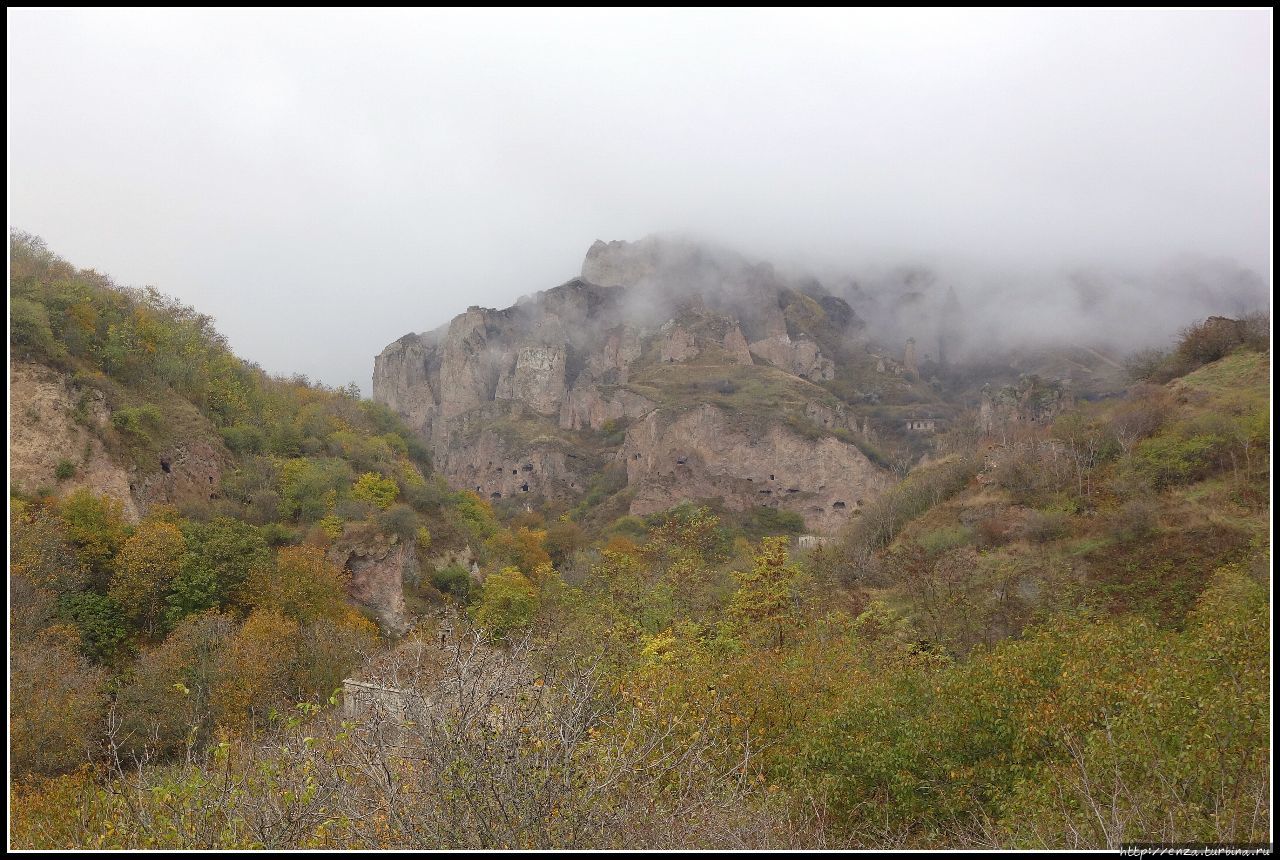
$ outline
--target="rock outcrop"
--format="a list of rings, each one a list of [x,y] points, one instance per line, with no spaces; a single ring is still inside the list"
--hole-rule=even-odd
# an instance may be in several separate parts
[[[377,619],[383,630],[392,635],[401,635],[409,628],[402,583],[417,577],[418,563],[416,542],[390,538],[379,533],[356,530],[343,535],[328,551],[328,558],[332,563],[349,571],[351,577],[348,589],[351,599],[371,612]]]
[[[77,389],[66,374],[39,364],[15,361],[10,366],[10,396],[11,400],[9,461],[11,485],[29,492],[48,487],[61,497],[83,487],[121,501],[127,518],[135,522],[140,518],[140,507],[131,490],[129,468],[107,453],[100,437],[109,429],[110,411],[101,392],[90,389]],[[69,477],[58,481],[57,466],[64,461],[71,463],[76,471]]]
[[[750,344],[751,353],[769,361],[777,367],[802,378],[823,381],[832,380],[835,375],[835,366],[833,361],[823,356],[817,343],[810,338],[802,336],[794,341],[785,331]]]
[[[405,335],[375,358],[373,398],[399,413],[430,447],[435,468],[456,487],[472,490],[493,501],[576,500],[609,463],[626,459],[632,511],[647,512],[694,498],[720,498],[733,509],[764,505],[799,512],[814,529],[831,530],[884,486],[884,476],[842,433],[859,425],[837,397],[815,385],[836,377],[835,349],[861,325],[844,301],[819,292],[802,293],[769,267],[683,241],[651,238],[634,243],[597,241],[586,254],[581,277],[497,311],[473,306],[433,333]],[[840,419],[821,424],[805,414],[805,402],[818,402]],[[799,434],[785,425],[807,420],[816,431]],[[778,474],[778,491],[754,482]],[[674,474],[667,459],[689,457]]]
[[[130,458],[121,453],[122,444],[111,425],[112,412],[102,392],[90,386],[77,384],[67,373],[39,364],[17,361],[10,365],[11,416],[10,425],[10,484],[29,492],[47,488],[62,497],[82,487],[120,501],[126,518],[135,523],[155,504],[194,505],[216,497],[221,477],[231,460],[229,452],[216,439],[216,431],[192,409],[188,425],[205,427],[203,436],[155,442],[152,455]],[[58,478],[59,464],[71,466],[70,476]],[[115,438],[111,451],[103,442]]]

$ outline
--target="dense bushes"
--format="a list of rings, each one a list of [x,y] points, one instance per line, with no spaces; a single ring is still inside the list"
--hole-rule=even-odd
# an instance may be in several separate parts
[[[1172,352],[1150,349],[1137,353],[1127,361],[1127,370],[1134,380],[1162,383],[1185,375],[1198,368],[1223,358],[1237,350],[1264,351],[1270,347],[1269,317],[1259,311],[1237,319],[1213,317],[1183,329],[1178,344]]]
[[[1182,628],[1157,625],[1142,615],[1065,614],[1024,630],[1009,614],[1029,570],[1002,556],[978,554],[965,529],[935,528],[891,558],[913,590],[932,601],[919,626],[881,602],[854,616],[831,610],[825,585],[775,537],[739,556],[708,511],[690,508],[653,518],[641,544],[617,541],[596,556],[581,587],[567,586],[539,553],[547,535],[535,518],[492,544],[492,552],[516,563],[488,572],[474,614],[497,650],[429,636],[406,663],[396,682],[429,699],[442,689],[463,690],[458,723],[438,737],[430,720],[407,723],[416,745],[384,760],[377,721],[340,722],[309,706],[287,718],[290,701],[323,702],[368,641],[340,598],[340,577],[312,547],[287,548],[250,576],[242,591],[246,615],[231,609],[188,615],[158,647],[148,648],[115,697],[121,728],[112,748],[124,757],[169,756],[188,764],[108,770],[105,784],[73,778],[18,785],[14,810],[19,845],[81,844],[94,833],[107,845],[403,846],[417,843],[419,827],[441,827],[461,844],[489,846],[492,833],[436,793],[381,826],[365,830],[359,810],[379,794],[355,762],[374,760],[395,791],[421,785],[470,786],[463,764],[484,761],[484,779],[508,810],[520,809],[521,845],[583,847],[596,837],[561,827],[564,817],[602,808],[562,787],[604,784],[629,798],[614,825],[631,833],[628,844],[657,844],[678,825],[647,829],[644,809],[672,802],[671,820],[698,819],[707,845],[725,845],[726,809],[750,810],[748,831],[764,846],[909,847],[948,845],[1113,847],[1123,840],[1260,839],[1265,823],[1247,814],[1267,792],[1268,598],[1265,587],[1238,565],[1217,571]],[[37,740],[52,752],[38,764],[48,773],[68,770],[89,740],[60,723],[34,730],[19,720],[15,747],[29,763]],[[192,541],[262,556],[260,539],[220,525],[219,540],[187,525]],[[291,830],[263,812],[285,795],[309,810]],[[435,572],[440,590],[466,594],[472,575],[456,563]],[[188,805],[181,832],[153,813],[160,797]],[[91,696],[65,705],[91,722],[105,702]],[[472,712],[487,746],[463,746]],[[948,635],[968,644],[953,657],[935,646]],[[1003,624],[1020,639],[990,640],[983,632]],[[1116,815],[1099,821],[1088,809],[1100,797]],[[554,785],[555,814],[537,800]],[[214,772],[235,788],[213,793]],[[431,698],[434,714],[453,700]],[[667,774],[652,785],[642,775]]]

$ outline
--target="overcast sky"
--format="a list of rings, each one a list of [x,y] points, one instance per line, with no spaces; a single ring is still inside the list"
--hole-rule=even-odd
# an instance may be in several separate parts
[[[1262,12],[419,12],[122,12],[25,10],[8,13],[9,224],[43,236],[53,251],[126,284],[155,286],[213,316],[238,353],[274,372],[301,372],[333,385],[356,380],[368,393],[374,355],[399,335],[435,328],[472,304],[499,307],[575,276],[590,242],[678,230],[713,238],[753,256],[826,265],[953,256],[994,266],[1151,265],[1183,253],[1228,256],[1267,275],[1270,250],[1272,15]]]

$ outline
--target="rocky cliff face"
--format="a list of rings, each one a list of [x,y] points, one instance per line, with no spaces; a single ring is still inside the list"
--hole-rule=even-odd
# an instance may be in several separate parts
[[[671,507],[686,499],[720,498],[729,509],[742,510],[758,506],[791,511],[802,516],[811,530],[830,532],[886,487],[889,479],[855,447],[834,437],[806,438],[776,422],[756,428],[715,406],[705,405],[671,416],[654,409],[629,429],[620,454],[627,467],[628,485],[636,488],[630,513],[642,515]]]
[[[494,500],[575,500],[610,463],[625,461],[631,512],[644,514],[690,499],[718,498],[733,509],[762,505],[801,513],[811,529],[831,531],[883,488],[887,478],[848,437],[861,428],[850,407],[820,384],[835,379],[840,352],[854,340],[860,323],[842,299],[796,289],[769,267],[685,242],[650,238],[639,242],[596,242],[587,253],[580,277],[500,311],[472,307],[435,332],[402,336],[375,358],[373,397],[399,413],[429,444],[436,468],[453,484]],[[826,424],[813,418],[825,409]]]
[[[66,373],[38,364],[14,361],[9,369],[12,407],[10,425],[10,463],[11,483],[29,492],[48,487],[61,497],[81,487],[120,500],[126,517],[134,523],[155,504],[183,505],[208,500],[216,494],[223,470],[229,466],[230,456],[223,446],[212,441],[217,436],[210,426],[202,437],[163,441],[143,466],[115,450],[110,452],[102,441],[112,439],[111,411],[102,393],[90,387],[77,385]],[[58,464],[66,462],[74,469],[69,477],[58,479]]]

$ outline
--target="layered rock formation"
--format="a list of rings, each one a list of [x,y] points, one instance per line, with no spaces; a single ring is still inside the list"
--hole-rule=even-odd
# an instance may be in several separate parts
[[[847,304],[816,289],[799,290],[769,267],[682,241],[650,238],[637,243],[597,242],[588,251],[580,277],[499,311],[472,307],[433,333],[405,335],[375,358],[373,398],[398,412],[430,446],[436,469],[454,485],[493,499],[574,501],[610,463],[625,462],[631,513],[643,514],[688,500],[719,499],[729,508],[774,507],[801,513],[810,529],[831,531],[886,485],[886,476],[856,445],[860,425],[848,406],[820,384],[835,379],[840,352],[861,325]]]

